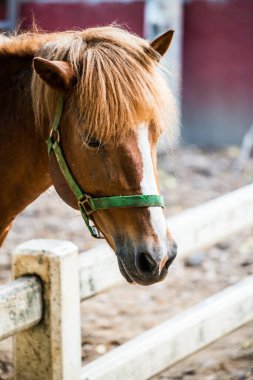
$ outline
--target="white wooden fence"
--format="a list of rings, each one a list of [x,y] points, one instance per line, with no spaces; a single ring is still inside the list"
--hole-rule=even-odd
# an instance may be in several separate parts
[[[98,359],[81,368],[80,315],[80,302],[123,281],[118,269],[114,255],[106,245],[88,251],[78,256],[77,248],[71,242],[48,240],[34,240],[19,246],[13,254],[13,273],[15,280],[0,287],[0,339],[14,335],[14,376],[16,380],[139,380],[147,379],[183,358],[239,327],[253,318],[253,276],[246,279],[205,300],[198,305],[133,339]],[[205,248],[248,227],[253,225],[253,185],[248,186],[196,207],[168,220],[168,224],[180,248],[179,257],[186,256],[197,250]]]

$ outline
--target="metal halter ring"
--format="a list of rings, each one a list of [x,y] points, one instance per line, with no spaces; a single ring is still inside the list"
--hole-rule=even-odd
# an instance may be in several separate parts
[[[50,135],[50,139],[51,139],[59,144],[60,140],[60,135],[59,130],[57,130],[51,129],[50,133],[49,137]]]

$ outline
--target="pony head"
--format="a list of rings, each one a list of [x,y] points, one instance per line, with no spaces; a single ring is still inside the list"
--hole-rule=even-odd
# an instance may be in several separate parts
[[[175,103],[160,69],[160,58],[168,50],[173,34],[171,30],[151,42],[146,41],[119,28],[110,26],[71,32],[59,33],[52,36],[37,53],[34,59],[34,71],[32,85],[33,104],[36,122],[47,138],[54,117],[57,101],[60,95],[64,97],[64,108],[60,122],[61,146],[67,163],[76,181],[85,192],[96,198],[123,195],[159,194],[157,175],[156,147],[159,136],[165,128],[171,128],[176,112]],[[116,208],[95,211],[92,215],[92,219],[116,253],[121,272],[127,281],[147,285],[160,281],[166,276],[167,270],[176,255],[176,247],[167,228],[162,208],[158,207],[132,207],[130,208]],[[60,170],[53,153],[50,157],[50,170],[53,183],[60,197],[73,208],[78,208],[77,201]]]

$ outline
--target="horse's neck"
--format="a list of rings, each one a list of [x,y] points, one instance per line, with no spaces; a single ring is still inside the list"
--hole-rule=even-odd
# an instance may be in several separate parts
[[[15,217],[21,211],[51,185],[51,180],[48,171],[48,161],[45,143],[45,137],[40,134],[35,128],[33,115],[31,93],[30,89],[32,70],[32,59],[26,58],[0,57],[0,177],[1,181],[0,192],[0,233]]]

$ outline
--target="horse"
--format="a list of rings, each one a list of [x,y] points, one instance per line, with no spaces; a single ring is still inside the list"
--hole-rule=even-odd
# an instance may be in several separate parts
[[[0,37],[0,176],[1,180],[0,195],[0,245],[2,244],[16,216],[52,184],[63,201],[75,209],[79,209],[92,235],[96,237],[103,236],[115,252],[121,273],[129,283],[149,285],[165,279],[169,266],[176,256],[176,245],[167,227],[163,211],[163,202],[158,188],[156,147],[159,136],[167,127],[171,131],[176,111],[175,102],[161,69],[160,61],[170,45],[174,31],[168,31],[152,41],[147,41],[117,26],[108,26],[79,30],[51,33],[33,31]]]

